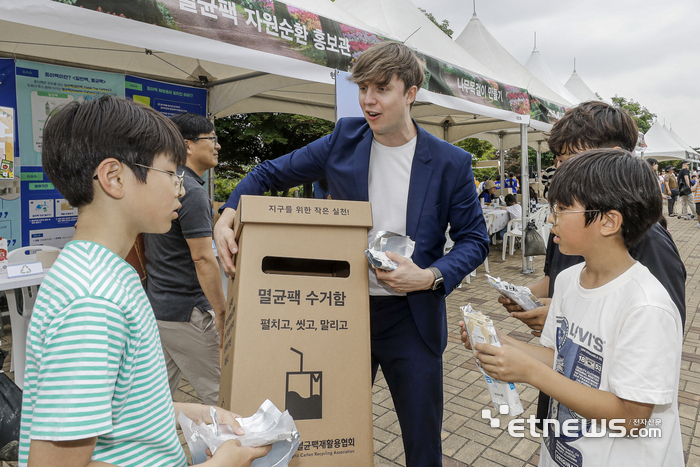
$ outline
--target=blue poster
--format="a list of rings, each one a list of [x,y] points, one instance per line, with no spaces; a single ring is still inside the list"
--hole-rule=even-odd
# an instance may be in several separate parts
[[[0,59],[0,237],[8,239],[8,251],[21,246],[21,225],[20,188],[19,175],[16,171],[18,157],[17,132],[17,119],[15,81],[15,63],[13,59]]]
[[[128,99],[150,106],[167,117],[171,117],[184,112],[188,112],[206,116],[207,104],[207,91],[203,89],[171,84],[132,76],[126,76],[125,83],[125,94]]]
[[[17,168],[21,174],[21,192],[22,246],[47,245],[62,247],[71,239],[75,231],[74,226],[77,221],[77,209],[70,205],[48,180],[41,166],[41,152],[43,128],[49,114],[57,108],[70,102],[89,100],[106,94],[124,97],[124,75],[115,74],[23,61],[16,61],[16,78],[19,144],[21,166]]]

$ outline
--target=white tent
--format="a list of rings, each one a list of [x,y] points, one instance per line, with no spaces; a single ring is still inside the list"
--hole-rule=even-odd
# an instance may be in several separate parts
[[[157,26],[47,0],[28,0],[14,2],[2,0],[0,4],[0,55],[134,75],[181,84],[198,85],[206,78],[204,86],[210,89],[209,111],[216,117],[239,113],[268,111],[306,114],[331,120],[335,120],[334,80],[331,68],[300,60]],[[291,0],[289,4],[388,38],[402,41],[415,32],[406,43],[420,52],[492,80],[504,82],[502,78],[472,57],[447,37],[407,0]],[[451,141],[491,129],[513,128],[530,121],[528,116],[451,96],[421,90],[413,114],[420,124],[434,134]],[[179,0],[163,0],[171,10],[179,12]]]
[[[683,147],[688,151],[688,158],[694,160],[700,160],[700,154],[679,137],[672,129],[671,125],[669,125],[668,131],[675,140]]]
[[[518,62],[494,37],[475,14],[455,41],[459,45],[478,60],[503,77],[507,82],[527,89],[531,93],[552,102],[568,107],[572,106],[574,102],[569,101],[554,91]]]
[[[581,102],[596,100],[600,100],[600,98],[593,92],[576,72],[575,61],[574,64],[574,69],[571,76],[565,84],[566,89],[569,91]]]
[[[549,67],[542,58],[539,52],[535,46],[530,56],[524,66],[535,76],[550,88],[573,104],[577,104],[581,102],[578,98],[571,93],[554,75]]]
[[[666,126],[658,121],[653,124],[644,137],[647,147],[643,154],[643,158],[653,158],[659,161],[670,160],[683,160],[688,159],[691,154],[692,149],[681,143],[676,138]]]

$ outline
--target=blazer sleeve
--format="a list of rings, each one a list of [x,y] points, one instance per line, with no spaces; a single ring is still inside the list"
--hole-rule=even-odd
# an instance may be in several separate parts
[[[450,225],[450,237],[455,244],[448,254],[439,259],[432,265],[438,268],[443,276],[446,295],[459,285],[465,276],[482,264],[488,255],[489,249],[489,240],[481,207],[478,201],[475,186],[471,164],[471,155],[464,162],[459,174],[449,207],[448,218]]]
[[[237,209],[240,196],[245,195],[261,195],[270,190],[281,191],[304,183],[317,181],[325,177],[325,168],[328,157],[342,130],[342,118],[332,133],[313,142],[302,148],[273,160],[264,161],[240,181],[225,204],[220,208],[220,212],[226,208]]]

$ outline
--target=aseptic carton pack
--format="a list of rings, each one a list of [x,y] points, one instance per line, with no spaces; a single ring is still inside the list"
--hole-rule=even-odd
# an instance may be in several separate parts
[[[289,410],[303,440],[290,466],[299,467],[325,466],[358,467],[373,465],[373,452],[368,272],[364,251],[367,246],[367,231],[372,224],[370,203],[364,202],[248,196],[242,196],[239,204],[234,229],[239,247],[237,256],[235,280],[229,282],[221,375],[220,402],[223,407],[245,416],[253,413],[267,398],[282,410]]]

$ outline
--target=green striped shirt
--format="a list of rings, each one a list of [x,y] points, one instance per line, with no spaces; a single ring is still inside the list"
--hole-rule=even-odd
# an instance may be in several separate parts
[[[137,274],[131,266],[110,250],[100,245],[83,240],[68,243],[45,278],[39,291],[28,331],[25,378],[22,409],[19,466],[27,466],[30,440],[65,441],[98,437],[92,460],[111,463],[121,466],[186,466],[186,459],[176,433],[173,407],[159,335],[152,310]]]

